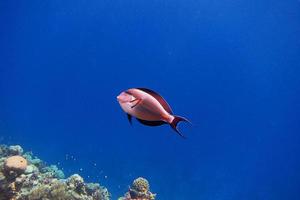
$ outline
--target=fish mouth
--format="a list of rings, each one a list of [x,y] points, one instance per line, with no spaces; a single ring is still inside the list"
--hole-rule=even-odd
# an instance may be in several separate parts
[[[133,96],[128,94],[129,93],[123,92],[116,97],[120,104],[121,103],[126,103],[132,101],[132,100],[134,97]]]
[[[116,98],[118,99],[116,100],[120,102],[122,99],[119,94]]]
[[[120,103],[126,103],[128,101],[124,100],[124,98],[120,95],[118,96],[117,97],[117,101]]]

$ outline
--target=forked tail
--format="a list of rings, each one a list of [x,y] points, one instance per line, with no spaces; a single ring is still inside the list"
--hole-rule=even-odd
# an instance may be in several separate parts
[[[187,119],[183,117],[177,116],[174,115],[174,118],[170,125],[182,138],[186,138],[185,136],[180,133],[177,127],[178,123],[182,121],[191,123],[187,120]]]

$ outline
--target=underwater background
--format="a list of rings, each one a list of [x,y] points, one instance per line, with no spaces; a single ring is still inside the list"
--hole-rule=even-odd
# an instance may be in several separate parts
[[[204,199],[209,200],[300,199],[300,117],[300,0],[256,0],[251,1],[231,0],[177,0],[173,1],[119,0],[81,0],[7,1],[0,1],[0,144],[19,144],[26,150],[30,150],[50,164],[57,164],[68,175],[78,172],[87,181],[99,182],[108,188],[113,200],[125,193],[134,178],[142,176],[149,180],[152,191],[158,194],[156,199],[169,200]],[[169,126],[153,127],[142,126],[134,120],[131,127],[115,98],[119,93],[131,87],[148,87],[160,93],[170,104],[175,114],[187,117],[193,124],[181,123],[179,128],[188,139],[182,139]]]

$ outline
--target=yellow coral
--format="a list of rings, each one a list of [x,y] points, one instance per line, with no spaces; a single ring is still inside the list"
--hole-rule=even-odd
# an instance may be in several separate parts
[[[132,188],[140,192],[146,193],[145,192],[149,191],[149,182],[144,178],[140,177],[136,179],[135,179],[132,185]]]

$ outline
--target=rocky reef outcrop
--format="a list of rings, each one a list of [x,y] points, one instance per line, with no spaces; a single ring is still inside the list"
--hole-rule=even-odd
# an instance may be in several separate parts
[[[24,153],[22,147],[18,146],[19,145],[13,146],[0,145],[0,200],[110,200],[110,194],[106,188],[97,184],[84,182],[83,178],[76,174],[68,178],[64,179],[64,173],[55,166],[54,165],[48,166],[38,158],[33,156],[32,153],[28,152]]]
[[[125,193],[124,197],[121,197],[117,200],[155,200],[156,194],[154,194],[151,192],[150,191],[150,187],[149,182],[144,178],[140,177],[136,179],[135,179],[129,188],[128,192],[126,193]]]

